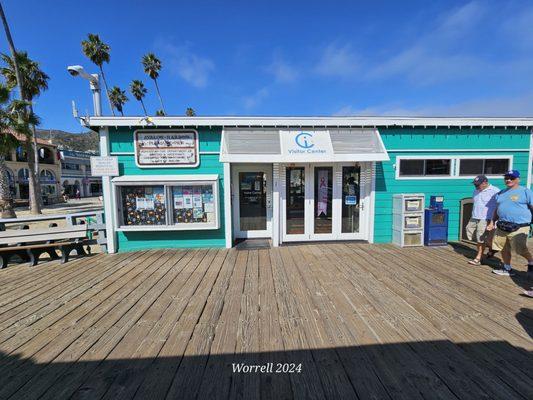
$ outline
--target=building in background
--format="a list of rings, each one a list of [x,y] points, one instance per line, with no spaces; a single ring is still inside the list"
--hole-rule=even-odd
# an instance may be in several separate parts
[[[58,155],[57,146],[50,143],[45,139],[37,139],[39,159],[39,170],[42,195],[45,203],[54,203],[60,201],[60,190],[59,183],[61,179],[61,169]],[[21,144],[18,148],[10,152],[6,157],[6,164],[11,190],[13,195],[16,200],[28,200],[29,196],[29,185],[28,180],[29,176],[28,161],[25,145],[26,137],[19,135],[15,135]]]
[[[60,150],[61,162],[61,186],[67,195],[74,197],[79,188],[81,197],[102,196],[102,181],[100,177],[91,177],[90,157],[98,154],[91,152],[85,152],[69,150]]]

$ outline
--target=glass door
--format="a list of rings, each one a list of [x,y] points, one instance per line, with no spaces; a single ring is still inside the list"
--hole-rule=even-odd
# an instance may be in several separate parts
[[[334,206],[336,190],[334,182],[334,167],[330,165],[323,166],[318,165],[310,167],[313,178],[313,191],[310,204],[312,208],[312,230],[310,233],[310,239],[325,240],[334,239],[335,229],[334,230],[335,223],[338,217]]]
[[[340,220],[341,218],[339,237],[341,239],[364,239],[363,230],[365,220],[364,215],[366,196],[365,188],[363,185],[362,173],[360,164],[352,164],[348,165],[338,165],[341,189],[340,208]]]
[[[272,167],[269,165],[257,165],[247,166],[240,165],[236,166],[232,166],[233,171],[232,176],[232,193],[234,230],[236,238],[254,238],[271,237],[272,201]]]
[[[284,241],[295,241],[308,240],[308,224],[307,220],[308,208],[307,166],[290,166],[285,169],[284,183],[285,185],[284,206],[282,211],[283,225],[282,223],[283,234],[282,236]]]

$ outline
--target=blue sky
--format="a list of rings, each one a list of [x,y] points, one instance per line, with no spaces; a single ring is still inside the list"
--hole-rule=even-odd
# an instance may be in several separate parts
[[[81,113],[92,112],[90,94],[84,80],[71,78],[65,70],[68,64],[81,64],[94,73],[97,69],[82,55],[80,43],[89,32],[99,34],[111,47],[111,62],[104,67],[110,85],[126,88],[132,79],[143,79],[149,91],[145,104],[152,113],[158,108],[153,82],[143,73],[139,58],[147,52],[154,51],[164,63],[159,82],[168,115],[182,115],[189,105],[200,115],[393,115],[524,116],[533,114],[533,4],[529,1],[313,1],[150,1],[4,0],[3,4],[17,48],[28,52],[50,76],[49,89],[36,100],[35,109],[42,119],[42,127],[78,132],[82,130],[71,114],[71,100],[75,100]],[[126,115],[141,115],[141,106],[131,97],[125,108]],[[0,51],[7,52],[8,48],[2,31],[0,42]],[[104,113],[110,112],[104,102]]]

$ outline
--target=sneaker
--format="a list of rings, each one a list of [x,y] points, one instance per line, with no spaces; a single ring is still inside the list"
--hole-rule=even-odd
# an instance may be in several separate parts
[[[532,290],[528,290],[523,292],[524,295],[529,297],[533,298],[533,288]]]
[[[509,270],[502,268],[500,269],[494,269],[493,268],[492,273],[502,276],[511,276],[515,275],[515,273],[513,269],[509,269]]]

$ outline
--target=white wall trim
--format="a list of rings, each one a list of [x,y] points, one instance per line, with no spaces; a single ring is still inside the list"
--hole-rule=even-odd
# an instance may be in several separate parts
[[[223,165],[224,199],[224,210],[225,232],[225,244],[226,248],[230,248],[233,246],[232,225],[232,214],[231,207],[232,209],[231,198],[231,167],[229,163],[225,163]]]
[[[83,119],[82,123],[86,126],[98,127],[102,126],[115,127],[123,126],[132,127],[163,127],[184,128],[193,126],[222,127],[406,127],[431,128],[435,127],[452,128],[470,127],[483,128],[529,128],[533,126],[533,118],[521,117],[514,118],[492,117],[410,117],[366,116],[362,117],[350,116],[267,117],[211,116],[186,117],[182,116],[150,116],[148,121],[145,116],[92,116]]]
[[[502,148],[494,149],[473,149],[468,149],[386,149],[389,153],[412,152],[526,152],[529,150],[524,148],[516,149],[506,149]]]
[[[278,247],[280,242],[280,227],[281,225],[280,220],[282,217],[280,209],[280,165],[274,162],[273,167],[273,177],[272,198],[273,202],[272,221],[272,243],[273,247]]]
[[[117,249],[115,230],[116,206],[114,192],[112,188],[111,179],[108,175],[107,176],[102,177],[102,190],[104,202],[104,211],[106,218],[106,229],[107,249],[108,253],[116,253]],[[100,137],[100,156],[108,156],[110,147],[109,144],[109,135],[108,128],[104,128],[99,131]]]
[[[369,243],[374,243],[374,236],[375,214],[375,196],[376,174],[376,162],[372,162],[370,166],[371,182],[370,199],[367,219],[368,223],[368,231],[367,235]]]
[[[530,143],[528,161],[527,183],[527,188],[531,188],[532,181],[532,177],[533,149],[533,128],[530,132]]]

